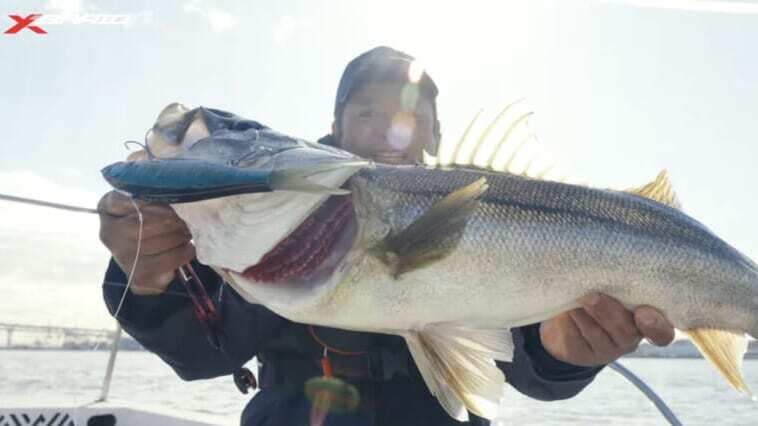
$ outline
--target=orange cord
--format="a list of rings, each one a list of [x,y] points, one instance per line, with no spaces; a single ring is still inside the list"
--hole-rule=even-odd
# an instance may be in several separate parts
[[[321,365],[324,377],[330,378],[333,377],[333,373],[331,365],[329,360],[327,356],[325,355],[321,360]]]
[[[318,337],[315,332],[313,325],[309,325],[309,331],[312,337],[321,345],[327,350],[341,355],[348,356],[357,356],[366,354],[366,351],[346,351],[337,349],[330,346]]]

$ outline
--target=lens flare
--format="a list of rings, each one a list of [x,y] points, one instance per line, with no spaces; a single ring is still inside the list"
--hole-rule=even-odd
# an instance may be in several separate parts
[[[405,150],[410,146],[413,136],[415,128],[415,120],[413,116],[405,112],[397,112],[392,120],[392,123],[387,133],[387,143],[394,149],[401,151]]]
[[[417,84],[413,83],[406,83],[403,87],[401,91],[401,106],[404,111],[415,111],[419,98],[419,89]]]
[[[408,70],[408,80],[412,83],[418,83],[420,80],[424,72],[424,68],[417,59],[410,63]]]

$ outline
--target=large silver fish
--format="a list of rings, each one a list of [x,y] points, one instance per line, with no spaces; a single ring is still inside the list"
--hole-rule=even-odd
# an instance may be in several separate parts
[[[735,389],[750,394],[739,372],[748,334],[758,338],[758,266],[681,210],[664,172],[644,187],[626,191],[596,189],[471,167],[388,166],[371,163],[335,149],[292,138],[252,125],[223,111],[184,108],[175,103],[164,110],[150,135],[143,160],[111,165],[103,172],[112,184],[143,199],[170,202],[192,231],[199,261],[214,267],[249,303],[260,303],[292,321],[356,330],[403,335],[427,385],[450,415],[464,421],[467,410],[489,419],[495,416],[505,379],[493,360],[511,360],[513,346],[507,328],[538,322],[579,306],[577,299],[598,291],[619,299],[625,306],[651,305],[661,310],[675,327],[686,332]],[[162,171],[159,182],[148,177],[156,167]],[[205,182],[198,192],[196,181]]]

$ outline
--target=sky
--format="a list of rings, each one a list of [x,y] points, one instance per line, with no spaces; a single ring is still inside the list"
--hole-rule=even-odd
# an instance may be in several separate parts
[[[438,104],[444,139],[457,138],[480,107],[490,116],[507,103],[523,97],[535,114],[531,124],[543,146],[561,169],[597,187],[624,188],[641,185],[666,168],[686,211],[753,259],[758,259],[756,182],[758,149],[754,125],[758,110],[758,62],[753,41],[758,40],[758,2],[677,0],[560,0],[437,2],[302,1],[284,0],[273,3],[196,0],[153,1],[0,1],[0,25],[3,31],[15,24],[7,15],[56,14],[75,16],[93,13],[128,16],[128,25],[66,24],[40,24],[48,33],[40,36],[27,28],[14,35],[0,33],[0,122],[3,126],[0,148],[0,193],[93,207],[108,187],[98,173],[103,166],[126,157],[125,140],[141,140],[163,107],[172,102],[221,108],[257,120],[287,134],[313,140],[329,132],[337,81],[347,61],[376,45],[389,45],[415,55],[441,88]],[[8,322],[112,328],[99,291],[109,252],[99,243],[97,216],[0,203],[0,322]]]

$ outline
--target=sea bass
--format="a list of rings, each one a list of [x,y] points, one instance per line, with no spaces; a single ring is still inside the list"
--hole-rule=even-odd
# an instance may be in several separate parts
[[[511,361],[513,349],[509,328],[539,322],[580,306],[577,299],[598,291],[617,299],[630,309],[646,304],[661,310],[676,328],[684,331],[734,388],[751,395],[739,372],[749,336],[758,337],[758,266],[682,211],[664,172],[647,185],[629,191],[615,191],[544,180],[465,165],[444,167],[381,165],[340,150],[286,136],[256,123],[219,110],[201,108],[190,110],[173,103],[161,113],[147,140],[145,151],[105,168],[102,173],[113,186],[143,200],[170,203],[191,230],[200,262],[213,266],[249,303],[260,303],[280,315],[296,322],[403,336],[428,387],[451,416],[465,421],[468,410],[487,419],[495,416],[505,379],[493,360]]]

